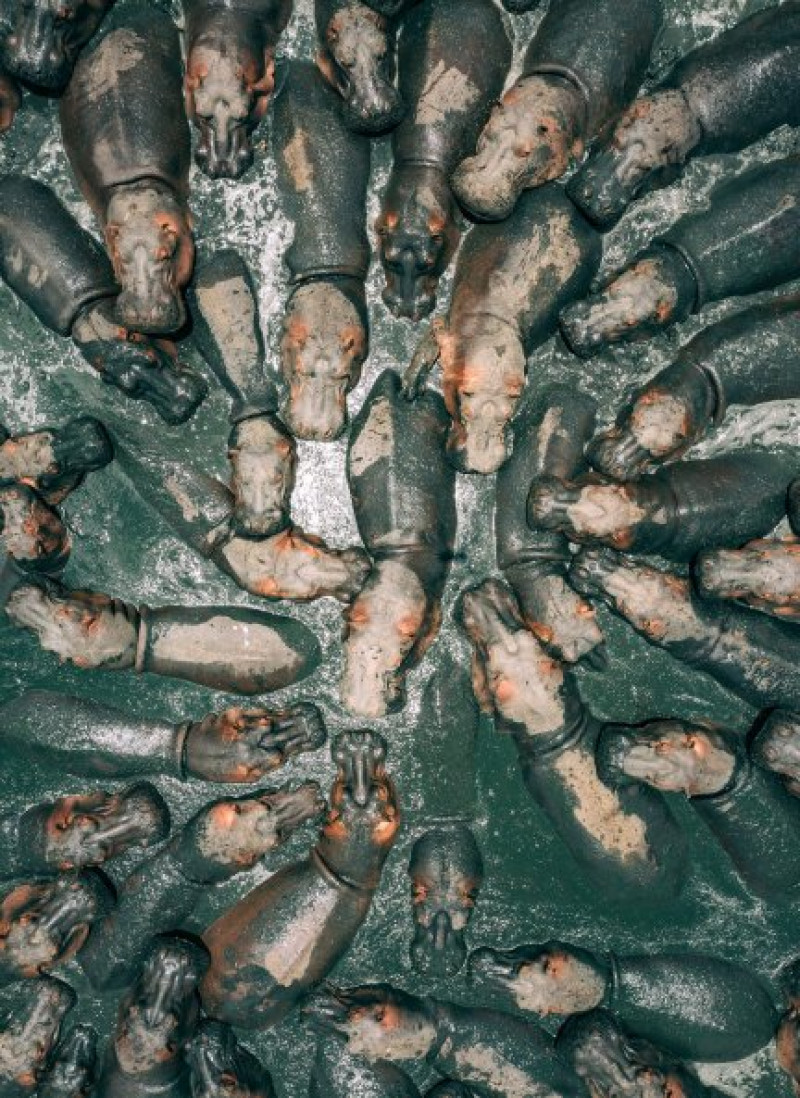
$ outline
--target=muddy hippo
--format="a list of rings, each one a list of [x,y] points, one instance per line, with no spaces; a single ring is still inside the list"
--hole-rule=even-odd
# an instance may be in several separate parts
[[[87,474],[105,467],[113,458],[113,445],[103,425],[95,418],[83,416],[71,420],[58,427],[49,427],[22,434],[10,435],[0,426],[0,488],[15,484],[23,484],[35,490],[48,504],[57,505],[81,484]]]
[[[456,264],[453,288],[447,318],[433,321],[429,335],[424,338],[406,374],[406,386],[412,394],[430,369],[441,359],[444,399],[453,421],[448,441],[448,453],[460,472],[495,473],[509,456],[511,423],[525,384],[527,358],[556,332],[559,314],[566,303],[586,294],[601,259],[601,238],[569,201],[560,187],[555,184],[524,196],[511,218],[501,224],[476,226],[467,237]]]
[[[107,384],[114,386],[133,399],[147,401],[167,423],[178,424],[188,420],[207,394],[207,385],[200,375],[178,364],[176,348],[171,343],[152,339],[120,323],[115,311],[120,289],[105,250],[81,227],[48,186],[20,175],[6,175],[0,179],[0,277],[50,331],[72,338],[79,351]]]
[[[689,317],[714,301],[768,290],[798,277],[800,264],[794,244],[800,225],[800,209],[795,201],[800,182],[800,157],[795,156],[752,168],[716,187],[710,194],[710,209],[684,216],[589,299],[568,306],[561,315],[561,332],[573,353],[588,358],[609,345],[646,339]]]
[[[53,1052],[45,1074],[37,1091],[37,1098],[90,1098],[94,1087],[97,1063],[97,1032],[89,1025],[76,1025],[61,1039]]]
[[[207,955],[199,943],[187,938],[172,936],[156,938],[134,985],[121,1001],[116,1023],[107,1048],[96,1090],[97,1098],[151,1098],[154,1094],[161,1098],[190,1098],[188,1070],[184,1057],[184,1049],[197,1024],[200,1006],[196,988],[208,963]]]
[[[346,127],[337,98],[310,63],[293,61],[276,104],[273,131],[280,191],[296,233],[284,258],[290,273],[291,291],[284,315],[281,345],[281,367],[288,390],[282,414],[295,437],[327,442],[339,436],[347,426],[347,395],[357,383],[370,345],[365,283],[371,257],[366,225],[366,204],[370,165],[370,144],[367,137],[353,133]]]
[[[594,751],[603,726],[584,705],[572,675],[544,651],[539,641],[525,626],[510,590],[498,580],[490,579],[462,593],[455,615],[474,648],[473,667],[475,693],[487,714],[493,716],[498,731],[513,737],[527,790],[542,809],[591,883],[593,893],[601,892],[606,903],[662,906],[675,898],[685,881],[687,857],[684,835],[661,796],[648,788],[615,788],[597,771]]]
[[[441,621],[441,600],[456,536],[455,474],[445,457],[446,412],[440,396],[429,390],[413,403],[405,399],[399,376],[389,369],[380,375],[352,425],[347,456],[347,474],[355,515],[361,537],[375,564],[358,596],[347,609],[341,698],[350,713],[373,718],[398,710],[405,704],[405,675],[420,661],[438,634]]]
[[[650,1042],[629,1033],[607,1010],[597,1010],[570,1019],[564,1024],[557,1037],[556,1048],[559,1055],[585,1082],[593,1098],[727,1098],[715,1088],[706,1087],[692,1071],[680,1061],[669,1056]]]
[[[386,284],[382,298],[394,315],[418,321],[434,310],[438,281],[449,264],[460,238],[450,180],[453,169],[473,144],[503,86],[510,65],[512,49],[503,18],[491,0],[460,0],[456,7],[447,0],[427,0],[408,15],[403,28],[399,50],[399,88],[409,112],[393,134],[393,166],[376,225]]]
[[[543,475],[571,480],[584,469],[583,450],[594,429],[596,410],[595,400],[571,387],[555,386],[535,396],[529,392],[511,427],[512,454],[497,474],[495,532],[497,564],[515,593],[524,622],[550,652],[569,663],[584,661],[598,667],[604,662],[603,636],[593,608],[567,584],[566,568],[571,556],[566,536],[527,521],[527,495],[534,479]]]
[[[155,609],[129,604],[100,593],[71,591],[50,580],[16,587],[8,599],[6,610],[13,624],[32,630],[42,647],[77,667],[91,669],[144,671],[199,683],[214,689],[243,694],[258,694],[286,686],[305,677],[318,665],[321,655],[317,639],[300,621],[242,607],[166,607]]]
[[[188,719],[177,724],[164,720],[140,718],[97,702],[43,690],[23,692],[0,707],[3,746],[16,755],[57,771],[89,777],[126,779],[147,774],[162,774],[179,780],[196,779],[209,782],[255,783],[300,753],[317,750],[326,740],[325,722],[316,706],[302,702],[279,710],[264,708],[231,708],[193,721]]]
[[[785,539],[767,539],[753,541],[739,549],[719,549],[701,553],[693,564],[693,576],[696,588],[705,599],[729,599],[782,620],[796,622],[800,619],[800,538],[790,537]]]
[[[790,625],[749,610],[722,603],[713,603],[693,597],[690,581],[674,573],[662,571],[612,551],[585,549],[576,556],[570,569],[571,581],[583,594],[604,601],[650,643],[665,649],[678,659],[710,675],[754,707],[800,709],[800,632]]]
[[[114,895],[109,884],[98,874],[90,872],[52,877],[30,877],[3,884],[0,890],[0,984],[8,984],[21,979],[30,980],[71,959],[84,945],[92,929],[114,905]]]
[[[167,845],[139,866],[119,889],[117,908],[98,926],[79,962],[96,988],[124,986],[144,959],[152,933],[174,929],[182,924],[209,888],[253,867],[288,840],[297,829],[320,814],[324,806],[316,783],[309,782],[292,789],[264,790],[238,798],[226,798],[212,802],[197,812]]]
[[[723,421],[731,405],[751,405],[800,397],[800,372],[787,368],[800,336],[800,295],[793,294],[771,300],[736,313],[702,331],[681,349],[675,359],[627,397],[614,426],[598,434],[588,447],[587,458],[598,471],[618,480],[629,480],[683,454]]]
[[[191,1098],[276,1098],[276,1094],[269,1074],[256,1057],[238,1042],[232,1028],[221,1023],[205,1019],[200,1023],[186,1046],[185,1055],[188,1066]]]
[[[0,558],[8,558],[19,573],[34,576],[57,576],[64,570],[70,555],[72,542],[68,531],[57,511],[44,502],[33,490],[21,484],[0,487]]]
[[[81,56],[60,107],[64,147],[80,188],[103,229],[106,245],[121,292],[114,305],[114,317],[123,327],[152,334],[175,333],[186,322],[182,291],[191,277],[194,255],[191,215],[187,206],[190,157],[190,134],[183,101],[183,74],[178,33],[170,17],[149,5],[120,8],[107,22],[102,33]]]
[[[275,46],[292,13],[293,0],[183,0],[186,34],[186,67],[185,86],[187,113],[199,133],[195,158],[199,167],[212,178],[240,178],[253,162],[252,132],[267,111],[275,84]]]
[[[166,802],[151,783],[141,782],[117,793],[99,792],[67,796],[32,807],[21,814],[15,812],[0,818],[0,873],[7,875],[59,872],[98,866],[132,848],[153,846],[167,837],[170,826],[170,815]]]
[[[412,1079],[396,1065],[386,1061],[371,1062],[350,1054],[345,1043],[335,1036],[322,1036],[318,1040],[309,1090],[309,1098],[352,1098],[357,1094],[359,1098],[420,1098],[420,1094]]]
[[[660,720],[637,727],[609,726],[603,731],[597,751],[599,768],[610,785],[623,785],[631,779],[667,794],[676,793],[686,796],[727,853],[745,884],[757,895],[770,899],[794,895],[800,884],[800,871],[795,854],[800,837],[800,802],[789,794],[775,775],[753,764],[739,734],[721,728],[683,720]]]
[[[797,453],[768,451],[751,448],[705,460],[676,462],[633,481],[621,483],[599,483],[596,476],[570,482],[551,476],[534,479],[528,498],[528,517],[531,525],[564,533],[571,541],[591,545],[604,545],[634,553],[656,553],[670,560],[689,561],[701,550],[724,546],[736,546],[774,529],[785,514],[786,491],[798,466]]]
[[[550,1036],[539,1026],[506,1013],[420,998],[383,983],[345,990],[330,986],[316,997],[306,1011],[314,1025],[347,1041],[347,1051],[370,1062],[380,1061],[417,1063],[424,1061],[439,1074],[450,1075],[469,1086],[473,1085],[484,1098],[588,1098],[588,1092],[576,1075],[557,1060]]]
[[[349,949],[370,908],[384,865],[401,823],[393,784],[385,769],[386,744],[381,737],[370,731],[352,731],[343,733],[333,744],[333,756],[338,768],[330,796],[330,810],[316,844],[306,859],[285,866],[218,918],[203,935],[213,961],[202,987],[203,1005],[208,1015],[248,1029],[270,1027],[296,1007],[329,972]]]
[[[797,714],[781,710],[774,710],[753,729],[750,740],[750,749],[751,757],[756,764],[777,775],[783,782],[789,792],[796,796],[800,796],[800,718]]]
[[[462,823],[428,831],[417,840],[411,853],[408,869],[412,884],[412,901],[415,930],[410,952],[412,963],[418,972],[440,978],[452,976],[462,968],[467,956],[465,933],[473,914],[484,876],[484,868],[481,853],[472,831]]]
[[[794,1094],[800,1095],[800,997],[798,979],[800,975],[800,962],[796,959],[784,967],[780,975],[780,980],[786,1003],[786,1010],[782,1017],[776,1033],[776,1058],[783,1071],[791,1077]]]
[[[317,64],[321,72],[343,101],[343,116],[348,126],[355,132],[376,135],[392,129],[402,118],[406,108],[395,85],[396,61],[396,35],[402,19],[420,0],[315,0],[316,23],[320,44]]]
[[[581,1014],[602,1006],[609,1008],[622,1025],[676,1057],[707,1062],[726,1062],[750,1056],[771,1041],[776,1025],[776,1011],[769,993],[761,981],[742,967],[716,957],[699,954],[671,953],[623,956],[594,952],[556,940],[502,951],[482,947],[470,955],[469,978],[474,988],[491,990],[510,1008],[544,1017]]]
[[[606,230],[614,225],[637,196],[673,182],[684,165],[695,156],[737,152],[782,125],[797,126],[800,122],[800,84],[797,80],[800,62],[800,3],[792,2],[758,11],[686,55],[648,95],[635,101],[571,182],[567,191],[588,218]]]
[[[653,45],[662,24],[662,0],[560,0],[551,4],[524,57],[521,76],[497,104],[478,141],[476,153],[464,160],[453,175],[453,189],[462,206],[480,219],[499,220],[509,216],[523,191],[563,176],[572,161],[581,157],[587,144],[617,118],[637,92],[647,70]],[[506,7],[521,10],[514,1]]]
[[[26,1098],[33,1095],[45,1074],[50,1056],[57,1044],[63,1020],[76,1003],[77,997],[73,989],[61,981],[47,977],[41,977],[33,981],[15,985],[0,997],[1,1020],[0,1025],[0,1093],[5,1098]]]
[[[0,67],[13,77],[41,92],[56,93],[63,91],[70,79],[81,51],[90,41],[115,0],[9,0],[5,0],[0,9]]]

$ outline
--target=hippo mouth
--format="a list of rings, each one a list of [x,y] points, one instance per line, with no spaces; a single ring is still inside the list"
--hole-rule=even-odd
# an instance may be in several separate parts
[[[144,253],[144,249],[137,249],[131,264],[118,264],[116,274],[123,289],[115,303],[116,316],[121,324],[132,331],[155,335],[175,333],[186,323],[186,312],[182,297],[176,287],[176,274],[174,261],[166,260],[153,261]]]
[[[382,293],[383,301],[394,316],[418,322],[428,316],[434,309],[436,302],[437,275],[431,270],[420,269],[415,251],[411,248],[403,250],[396,262],[389,263],[384,258],[384,266],[386,285]]]
[[[427,926],[417,925],[410,952],[412,961],[418,972],[444,978],[455,975],[464,965],[467,954],[464,931],[455,929],[450,914],[441,908],[435,914]]]
[[[474,951],[469,958],[467,974],[467,980],[472,986],[485,985],[491,990],[509,991],[520,968],[521,960],[515,956],[514,952],[500,952],[487,947],[483,947]]]
[[[354,804],[362,808],[368,805],[374,788],[382,779],[385,773],[386,741],[376,733],[366,730],[349,732],[341,735],[333,745],[332,757],[339,769],[339,781],[343,784]]]
[[[211,118],[195,115],[194,121],[198,131],[198,140],[195,155],[196,164],[206,175],[213,179],[240,179],[254,162],[254,151],[251,138],[253,123],[249,118],[221,127]]]

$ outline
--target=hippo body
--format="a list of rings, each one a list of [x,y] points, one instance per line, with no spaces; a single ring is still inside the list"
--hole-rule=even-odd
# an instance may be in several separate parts
[[[102,424],[94,418],[82,416],[68,421],[59,427],[44,427],[35,432],[3,437],[5,431],[0,424],[0,487],[7,487],[13,484],[24,484],[34,489],[48,504],[55,505],[61,502],[80,484],[87,473],[103,468],[113,459],[113,445]]]
[[[0,1027],[0,1092],[6,1098],[27,1098],[36,1092],[38,1084],[45,1074],[50,1056],[58,1042],[63,1020],[76,1003],[77,997],[72,988],[59,980],[49,977],[42,976],[22,984],[18,984],[4,993],[1,1001],[3,1022]]]
[[[0,5],[0,67],[13,77],[38,91],[51,94],[63,91],[70,79],[79,54],[96,32],[115,0],[72,0],[66,5],[50,0],[34,0],[33,4],[18,0],[4,0]]]
[[[502,16],[490,0],[461,0],[456,9],[446,0],[430,0],[411,11],[404,24],[399,47],[399,88],[409,112],[393,134],[394,163],[376,226],[387,284],[383,299],[394,314],[418,320],[433,310],[438,280],[450,262],[460,236],[449,181],[453,168],[472,147],[492,105],[500,93],[510,65],[512,48]]]
[[[299,437],[326,441],[339,436],[347,424],[346,396],[358,380],[362,364],[368,355],[369,333],[365,286],[371,252],[366,227],[367,188],[370,170],[370,140],[346,128],[337,98],[311,63],[292,62],[276,105],[273,130],[280,190],[295,228],[294,239],[285,256],[293,288],[285,312],[281,357],[282,371],[289,390],[283,411],[289,428]]]
[[[800,157],[794,156],[752,168],[712,190],[709,209],[683,217],[594,296],[568,307],[561,316],[561,331],[571,350],[585,358],[612,344],[645,339],[692,315],[714,301],[769,290],[797,277],[800,267],[794,244],[800,223],[796,197],[800,181]]]
[[[607,141],[591,157],[567,188],[572,198],[592,221],[607,230],[620,219],[628,203],[642,194],[671,182],[691,157],[737,152],[782,125],[796,126],[800,121],[798,66],[800,59],[800,3],[791,2],[756,12],[682,58],[652,92],[630,106]]]
[[[37,1098],[88,1098],[94,1088],[97,1064],[97,1047],[98,1037],[96,1031],[89,1026],[80,1024],[75,1026],[60,1040],[53,1053],[46,1072],[37,1092]]]
[[[309,1090],[309,1098],[352,1098],[352,1094],[358,1094],[359,1098],[420,1098],[419,1091],[409,1076],[394,1064],[382,1061],[371,1063],[348,1052],[345,1044],[336,1038],[323,1037],[318,1041]]]

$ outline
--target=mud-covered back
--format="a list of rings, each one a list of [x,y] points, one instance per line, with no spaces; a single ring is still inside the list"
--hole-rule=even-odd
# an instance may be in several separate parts
[[[61,105],[61,122],[66,151],[78,181],[96,212],[102,215],[112,187],[148,178],[163,181],[181,196],[187,193],[191,149],[189,128],[184,106],[182,61],[178,33],[170,17],[149,7],[112,11],[96,41],[82,54]]]
[[[429,163],[441,167],[448,175],[461,159],[472,152],[492,105],[501,93],[510,64],[512,50],[503,16],[490,0],[461,0],[455,5],[448,0],[428,0],[413,9],[404,21],[398,49],[399,88],[408,108],[407,116],[394,134],[393,145],[397,159]],[[479,41],[480,49],[473,48]]]
[[[399,377],[392,371],[385,371],[378,379],[353,424],[347,455],[348,478],[357,522],[362,539],[372,553],[412,547],[428,547],[440,555],[448,555],[453,543],[456,523],[454,491],[456,473],[446,459],[444,446],[449,420],[441,398],[429,390],[415,401],[408,400],[402,391]]]
[[[8,175],[0,180],[0,276],[34,312],[43,324],[62,335],[68,335],[76,317],[84,306],[97,299],[113,295],[117,287],[107,255],[97,240],[84,230],[65,208],[52,190],[39,182],[17,175]]]
[[[288,62],[285,80],[275,101],[273,129],[279,188],[287,212],[295,227],[294,241],[284,257],[294,281],[328,273],[365,277],[369,266],[370,249],[366,228],[366,196],[370,167],[370,143],[367,137],[352,132],[344,125],[338,96],[329,87],[311,61]]]
[[[548,73],[562,74],[573,80],[584,91],[587,107],[587,135],[596,134],[615,118],[636,94],[645,76],[655,41],[661,27],[663,16],[661,0],[561,0],[551,5],[525,56],[523,74]]]
[[[318,1042],[309,1089],[309,1098],[403,1098],[420,1098],[419,1092],[414,1083],[400,1067],[388,1062],[379,1061],[372,1063],[350,1054],[345,1043],[333,1037],[321,1037]]]

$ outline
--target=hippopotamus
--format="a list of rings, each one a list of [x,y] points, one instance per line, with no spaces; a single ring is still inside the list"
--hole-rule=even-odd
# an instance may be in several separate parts
[[[460,235],[450,183],[451,172],[473,144],[502,88],[511,62],[512,47],[503,18],[491,0],[461,0],[455,8],[448,0],[428,0],[410,13],[403,26],[399,50],[399,88],[409,112],[392,135],[394,163],[375,226],[386,282],[383,299],[393,315],[418,321],[434,309],[438,282],[456,250]]]
[[[154,786],[146,782],[140,782],[118,793],[100,792],[66,796],[34,806],[21,814],[14,812],[0,818],[0,872],[4,875],[62,872],[98,866],[132,848],[153,846],[167,837],[171,822],[167,804]]]
[[[724,603],[714,603],[693,597],[690,580],[674,573],[660,570],[607,549],[583,549],[574,559],[570,570],[571,582],[585,595],[604,601],[650,643],[667,650],[676,658],[708,674],[756,708],[800,709],[800,633],[790,625],[755,612]]]
[[[95,987],[104,988],[125,985],[144,959],[153,932],[177,927],[189,916],[202,896],[217,884],[254,867],[264,856],[282,846],[300,826],[319,816],[324,806],[317,783],[309,782],[294,788],[284,787],[273,791],[263,790],[238,798],[224,798],[210,803],[198,811],[168,844],[140,865],[119,889],[117,907],[97,926],[79,962]]]
[[[255,282],[249,269],[239,253],[230,248],[199,256],[187,295],[192,321],[192,340],[232,400],[230,419],[232,425],[228,453],[232,468],[231,489],[235,500],[231,526],[237,533],[247,537],[265,537],[280,532],[290,524],[290,499],[295,480],[296,449],[288,431],[277,415],[278,399],[275,376],[267,369]]]
[[[275,84],[275,46],[292,13],[293,0],[183,0],[186,34],[186,65],[185,88],[187,112],[198,132],[196,163],[211,178],[240,178],[253,163],[252,132],[267,111]]]
[[[21,979],[30,980],[69,960],[83,947],[92,928],[110,909],[115,900],[110,885],[98,874],[90,872],[52,877],[29,877],[4,884],[0,893],[0,984],[7,984]]]
[[[309,1089],[309,1098],[351,1098],[357,1094],[359,1098],[420,1098],[420,1093],[411,1078],[395,1064],[385,1061],[372,1062],[350,1054],[345,1043],[333,1036],[323,1035],[318,1039]]]
[[[175,333],[187,319],[181,292],[191,277],[194,255],[191,215],[187,206],[191,142],[183,99],[183,74],[178,33],[170,17],[149,5],[125,7],[108,20],[101,34],[81,56],[60,106],[64,147],[79,186],[103,229],[106,245],[121,292],[114,304],[113,317],[126,328],[152,334]]]
[[[661,28],[663,16],[661,0],[559,0],[549,8],[525,54],[520,76],[497,104],[477,143],[477,151],[462,162],[453,175],[453,192],[467,211],[481,219],[500,220],[509,216],[523,191],[562,177],[572,161],[580,158],[587,144],[614,122],[638,91],[647,71],[654,42]],[[505,5],[513,10],[524,10],[532,5],[511,0]]]
[[[57,771],[89,777],[124,779],[159,773],[177,780],[195,779],[208,782],[255,783],[300,753],[315,751],[326,742],[326,727],[320,711],[311,703],[299,703],[282,709],[254,708],[229,708],[220,713],[210,713],[196,722],[188,719],[179,723],[135,716],[97,702],[43,690],[23,692],[0,707],[4,748],[16,755]]]
[[[402,708],[405,703],[405,673],[419,662],[437,636],[441,621],[441,600],[456,537],[455,474],[445,457],[446,410],[439,395],[428,390],[415,402],[406,401],[398,375],[388,369],[379,376],[352,425],[347,456],[347,475],[359,533],[375,564],[360,593],[347,609],[341,698],[350,713],[377,718]]]
[[[315,669],[322,655],[315,635],[297,620],[243,607],[198,606],[194,607],[171,606],[154,609],[122,602],[104,594],[70,590],[50,579],[18,586],[7,600],[6,611],[13,624],[32,630],[43,648],[79,668],[144,671],[199,683],[214,689],[243,694],[259,694],[300,681]]]
[[[777,775],[783,782],[788,791],[795,796],[800,796],[800,719],[797,714],[775,709],[765,719],[755,726],[751,734],[749,745],[751,758],[759,766]]]
[[[782,125],[797,126],[800,122],[800,86],[797,74],[800,61],[800,4],[792,0],[779,8],[771,7],[758,11],[686,55],[648,95],[634,101],[568,186],[568,193],[589,218],[605,230],[615,225],[634,198],[672,182],[690,159],[698,156],[737,152]]]
[[[72,419],[59,427],[48,427],[24,434],[10,435],[0,425],[0,488],[15,484],[23,484],[35,490],[48,504],[57,505],[79,486],[88,473],[105,467],[113,458],[113,445],[102,423],[93,417],[83,416]]]
[[[693,566],[693,576],[696,588],[702,597],[714,599],[730,599],[749,607],[783,620],[797,622],[800,618],[800,539],[794,538],[770,539],[756,540],[738,549],[717,549],[702,553],[696,559]]]
[[[239,488],[240,505],[237,511],[235,496],[218,480],[174,457],[173,441],[141,427],[126,428],[124,444],[117,433],[117,461],[140,495],[191,548],[214,563],[243,589],[261,598],[306,601],[330,595],[345,603],[355,596],[369,572],[369,560],[362,548],[335,549],[292,523],[269,537],[237,536],[233,529],[237,515],[249,525],[262,525],[284,494],[288,475],[290,493],[294,471],[294,445],[287,460],[280,440],[276,443],[270,417],[247,419],[237,430],[238,456],[234,458],[235,478]]]
[[[188,1065],[191,1098],[276,1098],[276,1094],[269,1074],[257,1058],[237,1041],[235,1033],[231,1027],[215,1021],[205,1019],[200,1022],[185,1049],[185,1057]]]
[[[800,802],[789,794],[776,776],[752,763],[740,736],[725,729],[684,720],[659,720],[637,727],[607,726],[597,747],[598,768],[610,784],[623,785],[633,780],[663,792],[685,795],[698,815],[703,819],[731,859],[744,883],[757,895],[770,899],[794,895],[800,883],[800,871],[795,854],[800,837]]]
[[[98,1098],[189,1098],[188,1069],[184,1057],[184,1049],[199,1019],[198,983],[208,964],[208,958],[200,943],[192,939],[172,935],[155,939],[134,985],[121,1001],[115,1027],[107,1048],[96,1090]]]
[[[581,660],[598,667],[604,662],[603,635],[592,607],[570,587],[566,579],[566,566],[572,556],[565,535],[528,523],[526,501],[530,486],[536,477],[552,476],[570,480],[583,470],[583,450],[595,427],[596,404],[593,399],[570,386],[554,386],[543,393],[525,399],[511,427],[512,454],[497,474],[495,516],[496,558],[504,578],[514,591],[525,624],[556,657],[572,664]]]
[[[570,1019],[564,1023],[557,1037],[556,1048],[559,1055],[586,1083],[593,1098],[727,1098],[720,1091],[704,1085],[688,1067],[648,1041],[631,1034],[607,1010],[596,1010]]]
[[[60,574],[64,569],[70,556],[72,541],[68,531],[57,511],[51,507],[32,490],[22,483],[0,487],[0,557],[8,557],[21,574],[49,576]]]
[[[315,0],[316,25],[320,42],[317,64],[324,77],[342,99],[342,112],[347,125],[355,132],[375,135],[388,131],[398,124],[407,109],[395,85],[396,59],[396,34],[402,18],[420,0]]]
[[[784,967],[780,975],[782,988],[786,1002],[786,1009],[780,1021],[775,1037],[776,1059],[783,1071],[791,1077],[794,1094],[800,1094],[800,993],[798,989],[798,976],[800,976],[800,964],[796,958]]]
[[[618,480],[629,480],[678,457],[721,423],[731,405],[751,405],[800,397],[800,373],[785,368],[800,337],[800,294],[776,298],[736,313],[703,330],[680,350],[673,361],[627,397],[614,426],[598,434],[588,447],[587,458],[597,471]]]
[[[660,794],[641,787],[616,788],[605,780],[595,764],[595,748],[603,726],[583,703],[572,674],[546,653],[537,638],[526,628],[510,590],[498,580],[490,579],[461,593],[455,616],[474,646],[473,667],[475,693],[486,713],[494,718],[498,731],[513,737],[526,787],[591,883],[593,894],[601,893],[605,901],[627,906],[662,906],[678,894],[686,876],[686,845],[683,833]]]
[[[412,884],[412,901],[415,930],[410,952],[412,963],[418,972],[440,978],[452,976],[463,967],[467,956],[465,933],[473,914],[484,876],[483,860],[473,832],[462,823],[429,830],[417,840],[411,852],[408,869]]]
[[[80,53],[92,38],[115,0],[6,0],[0,9],[0,67],[13,77],[41,92],[58,93],[64,90],[70,80]]]
[[[346,397],[358,381],[369,350],[369,328],[365,284],[370,261],[370,248],[366,226],[366,204],[370,165],[370,144],[367,137],[348,130],[337,99],[311,63],[292,62],[275,108],[273,130],[280,193],[295,228],[294,240],[284,256],[290,275],[291,292],[284,314],[280,351],[282,373],[288,389],[282,412],[287,425],[295,437],[320,441],[336,439],[348,425]]]
[[[639,954],[628,956],[593,952],[558,940],[500,951],[483,947],[470,955],[469,978],[474,988],[491,990],[510,1008],[539,1016],[582,1014],[602,1006],[610,1010],[624,1027],[676,1057],[705,1062],[726,1062],[752,1055],[771,1041],[776,1026],[776,1011],[770,994],[760,979],[738,965],[713,956],[685,953]]]
[[[33,981],[16,985],[0,996],[0,1092],[4,1098],[27,1098],[37,1092],[38,1085],[45,1075],[49,1059],[58,1042],[63,1020],[76,1003],[77,997],[73,989],[62,981],[49,977],[41,977]]]
[[[709,459],[674,463],[633,481],[604,483],[595,475],[572,482],[552,476],[538,477],[533,483],[527,500],[530,525],[560,532],[576,543],[606,546],[634,553],[656,553],[670,560],[689,561],[703,549],[738,545],[774,529],[785,514],[786,491],[797,468],[797,453],[768,451],[750,448]]]
[[[16,80],[0,66],[0,136],[8,131],[13,124],[17,112],[21,105],[21,92]]]
[[[372,731],[342,732],[331,749],[338,770],[330,793],[330,810],[314,847],[305,859],[285,866],[219,917],[203,934],[213,961],[201,989],[204,1007],[208,1015],[247,1029],[268,1027],[280,1021],[312,991],[349,949],[370,908],[386,860],[399,829],[400,817],[394,787],[385,769],[386,743]]]
[[[495,473],[509,457],[510,426],[525,384],[527,358],[556,332],[559,314],[566,303],[586,294],[601,259],[601,238],[568,200],[561,187],[555,184],[524,196],[512,217],[501,224],[475,226],[459,252],[447,319],[435,319],[406,373],[406,386],[412,394],[425,374],[441,359],[445,403],[453,421],[448,440],[448,454],[460,472]]]
[[[451,1076],[489,1098],[588,1098],[588,1092],[579,1078],[556,1058],[551,1037],[539,1026],[503,1012],[420,998],[383,983],[345,990],[329,986],[312,1001],[306,1012],[314,1025],[347,1041],[347,1051],[370,1062],[382,1061],[415,1063],[424,1061],[439,1074]]]
[[[61,1039],[53,1052],[45,1074],[37,1090],[37,1098],[90,1098],[94,1086],[97,1063],[97,1033],[91,1026],[79,1024],[75,1026]]]
[[[800,183],[800,158],[795,156],[752,168],[714,188],[710,196],[710,209],[684,216],[587,300],[571,304],[561,313],[561,332],[571,351],[587,359],[609,345],[646,339],[689,317],[714,301],[769,290],[799,276],[800,264],[794,244],[800,225],[800,215],[795,199]]]
[[[121,324],[114,310],[120,289],[105,250],[81,227],[48,186],[17,174],[0,177],[0,277],[48,329],[71,340],[105,383],[116,387],[132,399],[148,401],[163,420],[176,425],[189,419],[207,394],[207,386],[201,375],[177,364],[177,351],[172,343],[152,339]]]

